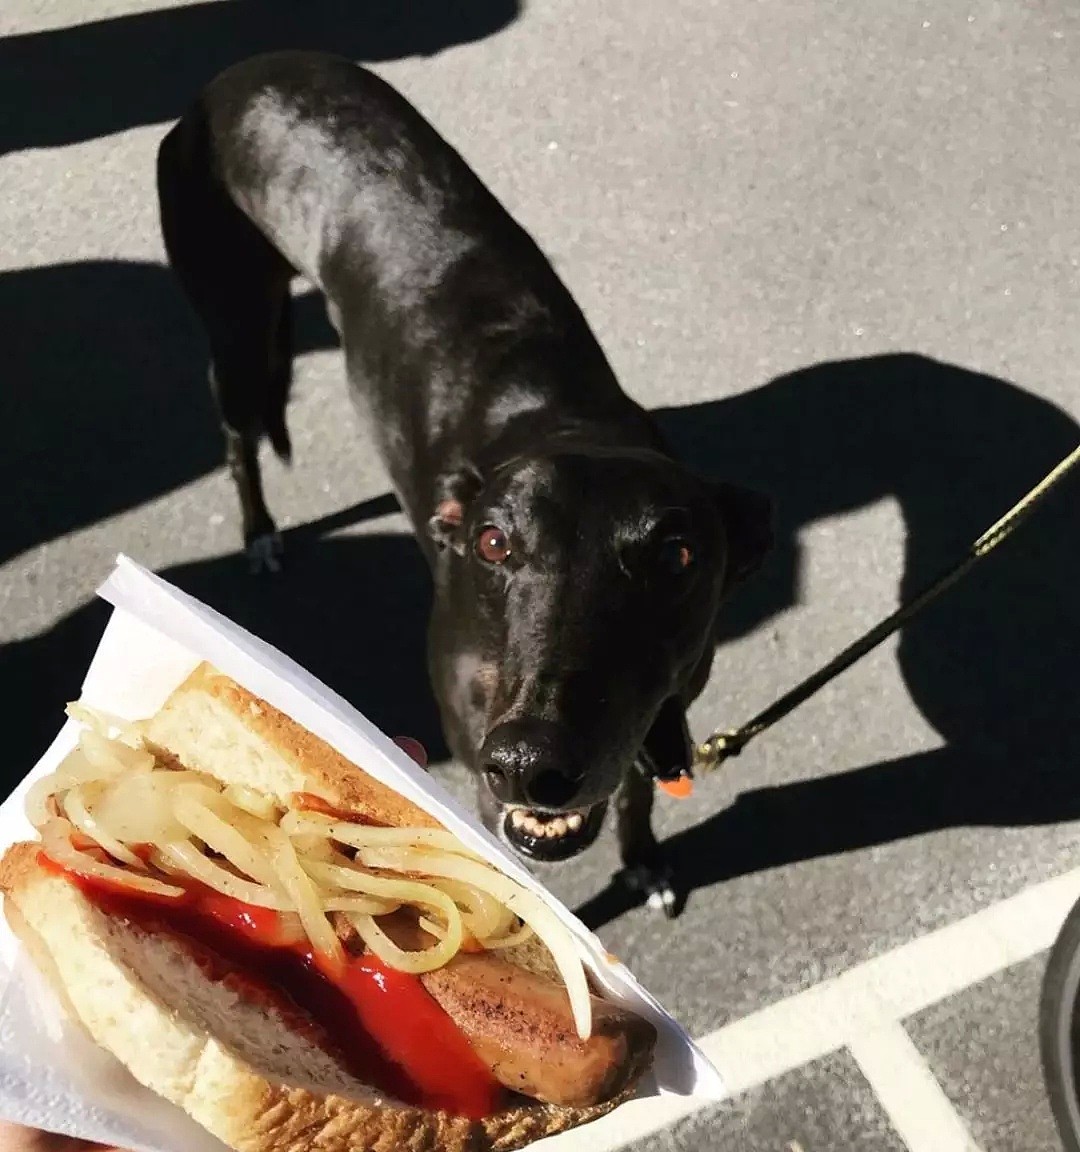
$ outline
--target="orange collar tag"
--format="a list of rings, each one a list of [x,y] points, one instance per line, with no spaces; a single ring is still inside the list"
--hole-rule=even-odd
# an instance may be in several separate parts
[[[685,773],[673,780],[657,780],[657,787],[664,791],[667,795],[677,799],[687,799],[693,794],[693,780],[690,775]]]

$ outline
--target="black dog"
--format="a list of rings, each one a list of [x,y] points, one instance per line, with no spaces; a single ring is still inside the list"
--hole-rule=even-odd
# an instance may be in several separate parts
[[[478,776],[483,817],[520,853],[543,862],[569,858],[593,842],[613,796],[626,873],[668,908],[674,901],[650,824],[653,774],[678,774],[692,755],[684,711],[709,676],[715,615],[729,588],[758,565],[770,543],[770,511],[765,498],[696,477],[669,456],[647,414],[621,391],[593,333],[548,261],[459,156],[401,96],[374,75],[343,59],[315,53],[282,53],[246,60],[215,79],[160,145],[157,182],[168,258],[209,335],[212,379],[224,426],[229,465],[239,492],[246,546],[255,563],[275,567],[280,546],[261,489],[256,451],[262,434],[288,459],[285,410],[291,375],[289,282],[299,273],[321,288],[343,345],[352,398],[373,423],[386,467],[434,574],[435,600],[430,635],[430,671],[450,747]]]

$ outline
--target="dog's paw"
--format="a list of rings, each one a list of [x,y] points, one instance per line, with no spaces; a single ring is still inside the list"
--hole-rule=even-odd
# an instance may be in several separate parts
[[[276,531],[253,537],[247,544],[246,553],[251,573],[257,575],[264,572],[277,573],[282,569],[283,540]]]
[[[625,867],[620,874],[621,881],[632,892],[641,897],[648,908],[655,911],[661,911],[667,919],[673,919],[679,914],[679,902],[671,869],[662,862],[649,863]]]

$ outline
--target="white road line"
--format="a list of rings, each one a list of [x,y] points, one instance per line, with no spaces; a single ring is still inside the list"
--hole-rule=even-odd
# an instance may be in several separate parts
[[[909,942],[822,983],[725,1026],[703,1038],[699,1043],[721,1072],[733,1097],[853,1043],[863,1032],[905,1018],[1049,947],[1072,905],[1080,898],[1080,868],[1033,886],[1012,897]],[[683,1098],[664,1097],[631,1102],[584,1130],[537,1144],[538,1149],[567,1152],[577,1147],[593,1152],[613,1152],[664,1128],[708,1105]]]
[[[876,1094],[894,1129],[910,1152],[981,1152],[978,1146],[922,1056],[901,1024],[895,1021],[862,1032],[848,1043],[851,1053]]]

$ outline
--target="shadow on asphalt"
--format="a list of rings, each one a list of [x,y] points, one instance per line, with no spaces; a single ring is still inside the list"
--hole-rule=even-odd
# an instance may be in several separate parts
[[[24,149],[57,147],[179,117],[202,85],[228,65],[248,56],[277,49],[318,49],[371,63],[432,54],[493,35],[519,16],[519,0],[216,0],[173,8],[162,8],[38,32],[9,35],[0,41],[0,155]]]
[[[682,882],[692,890],[754,871],[960,825],[1030,825],[1080,817],[1080,726],[1076,721],[1080,610],[1079,482],[1070,479],[1010,542],[906,630],[897,658],[912,699],[945,742],[938,750],[817,779],[747,792],[729,809],[666,843]],[[813,521],[891,497],[902,511],[908,537],[898,595],[907,596],[924,585],[1080,440],[1077,424],[1059,408],[1004,381],[910,354],[815,366],[734,397],[658,413],[679,454],[706,472],[770,491],[778,503],[778,547],[766,569],[730,604],[718,642],[754,632],[799,600],[798,532]],[[292,655],[392,734],[413,734],[428,744],[435,762],[447,756],[425,671],[425,628],[431,588],[414,541],[403,535],[331,536],[331,530],[393,511],[393,498],[384,497],[287,533],[287,570],[279,579],[252,579],[239,555],[166,569],[163,575]],[[62,374],[26,359],[17,418],[38,431],[40,461],[31,453],[30,480],[44,482],[60,468],[39,514],[55,516],[48,535],[103,514],[101,492],[87,493],[135,440],[100,448],[130,416],[147,428],[180,427],[184,432],[145,450],[169,457],[172,483],[217,464],[216,424],[202,387],[184,379],[202,373],[191,355],[168,355],[186,340],[175,334],[159,349],[151,326],[132,353],[127,328],[115,336],[108,403],[80,398],[80,437],[94,445],[74,464],[62,452],[63,433],[47,413],[60,409]],[[5,791],[22,775],[56,729],[59,703],[73,695],[107,616],[104,605],[91,603],[41,635],[0,648],[0,696],[20,722],[8,747]],[[608,922],[634,902],[615,882],[579,911],[593,927]],[[131,505],[163,490],[164,468],[150,486],[141,468],[131,468],[106,503]],[[116,277],[131,277],[132,315],[155,312],[134,306],[135,292],[165,295],[156,270],[134,267]],[[305,346],[318,345],[330,328],[312,311]],[[93,324],[88,320],[63,354],[72,365]],[[110,356],[101,350],[82,379],[101,380]],[[166,415],[144,397],[148,387],[164,391]],[[46,365],[64,339],[61,328],[41,356]],[[719,651],[715,674],[738,676]],[[774,675],[777,692],[789,686],[782,666]]]
[[[10,501],[0,521],[0,564],[28,549],[147,502],[212,471],[222,463],[224,449],[207,381],[205,339],[169,270],[155,263],[88,261],[0,273],[3,376],[11,385],[0,389],[0,426],[4,431],[4,450],[0,455],[0,486],[20,499]],[[338,346],[320,297],[310,293],[299,298],[295,312],[297,352]]]
[[[816,779],[746,792],[729,809],[666,842],[677,876],[690,893],[739,875],[951,827],[1036,825],[1080,818],[1080,676],[1080,475],[1068,479],[1013,538],[902,632],[896,656],[911,699],[945,742],[943,748]],[[897,597],[906,599],[940,575],[976,538],[1080,441],[1080,427],[1061,409],[1007,382],[912,354],[817,365],[737,397],[658,413],[679,453],[702,469],[720,472],[771,493],[777,502],[779,546],[766,570],[731,603],[719,641],[751,632],[799,600],[798,532],[804,525],[890,497],[900,506],[906,529],[905,559]],[[578,911],[595,928],[615,918],[634,901],[615,883]],[[726,666],[720,650],[713,675],[737,677],[740,669]],[[792,685],[779,667],[774,678],[778,693]],[[739,723],[744,717],[716,717],[717,723]]]
[[[395,735],[411,735],[424,743],[434,763],[448,758],[426,672],[426,621],[431,590],[427,569],[411,536],[396,534],[319,538],[337,524],[359,523],[397,511],[396,498],[384,495],[313,524],[282,531],[286,550],[284,570],[271,578],[250,576],[244,556],[238,554],[165,568],[161,575],[296,659],[310,672],[359,705],[379,727]],[[63,702],[77,696],[84,672],[108,619],[109,606],[94,600],[40,635],[0,647],[0,692],[9,691],[10,716],[19,716],[17,746],[0,773],[0,795],[6,795],[45,748],[61,723]]]

